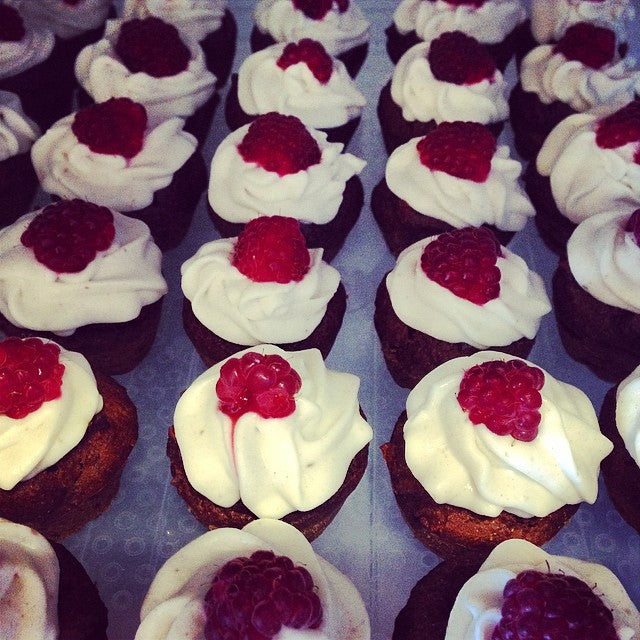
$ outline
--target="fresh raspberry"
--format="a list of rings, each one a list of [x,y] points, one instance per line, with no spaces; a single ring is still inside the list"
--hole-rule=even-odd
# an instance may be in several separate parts
[[[633,233],[635,243],[640,247],[640,209],[636,209],[631,215],[627,221],[624,230],[627,232]]]
[[[304,566],[295,565],[291,559],[285,556],[277,556],[267,549],[254,552],[250,557],[237,557],[221,567],[214,576],[204,601],[206,620],[204,634],[206,640],[240,639],[257,640],[268,640],[278,634],[282,627],[297,629],[316,629],[322,624],[323,610],[311,575]]]
[[[503,592],[502,617],[494,629],[491,640],[590,640],[619,640],[613,622],[613,615],[601,599],[585,582],[574,576],[558,573],[548,573],[532,570],[520,572],[515,578],[508,581]]]
[[[0,41],[11,42],[18,42],[24,37],[25,33],[24,23],[22,18],[16,9],[4,4],[0,4]]]
[[[458,402],[473,424],[484,424],[489,430],[498,435],[510,435],[517,440],[529,442],[536,438],[541,417],[539,410],[543,400],[539,391],[544,384],[544,374],[541,369],[531,366],[520,360],[513,359],[505,361],[490,361],[475,365],[464,373],[457,396]]]
[[[104,102],[91,105],[77,112],[72,124],[72,131],[80,142],[86,145],[95,153],[120,155],[127,159],[131,159],[142,149],[147,122],[147,116],[144,106],[127,98],[112,98]]]
[[[133,73],[142,72],[157,78],[173,76],[187,69],[191,55],[189,49],[180,37],[178,29],[173,25],[167,23],[156,17],[152,16],[144,19],[132,19],[122,24],[115,46],[115,51],[126,67]]]
[[[234,357],[229,359],[222,365],[219,378],[216,384],[216,393],[219,400],[219,409],[235,423],[244,413],[253,412],[264,418],[284,418],[295,411],[295,395],[301,388],[301,378],[285,359],[276,354],[264,355],[254,352],[247,352],[239,358]]]
[[[77,199],[60,201],[44,208],[42,212],[32,220],[21,236],[21,242],[26,247],[32,248],[37,260],[56,273],[76,273],[82,271],[95,257],[97,252],[106,250],[110,247],[115,235],[112,212],[108,208]]]
[[[274,112],[270,112],[256,118],[251,124],[245,136],[238,146],[238,151],[246,162],[255,162],[267,171],[277,172],[280,176],[296,173],[320,162],[321,156],[320,148],[305,126],[297,117],[284,115]]]
[[[569,27],[563,36],[554,47],[554,53],[560,53],[570,60],[579,61],[584,65],[594,69],[599,69],[613,61],[616,51],[615,35],[612,30],[586,22],[580,22]]]
[[[442,171],[456,177],[480,183],[486,181],[491,169],[491,161],[496,150],[496,140],[492,133],[482,124],[471,122],[454,121],[441,123],[418,142],[417,148],[422,164],[434,171]]]
[[[294,8],[302,12],[307,17],[314,20],[322,20],[331,9],[335,1],[337,8],[340,13],[344,13],[349,8],[349,0],[296,0],[292,0]]]
[[[474,38],[460,31],[453,31],[444,33],[430,43],[428,57],[431,70],[435,78],[441,81],[462,85],[470,85],[486,80],[492,80],[496,70],[495,62],[485,47]]]
[[[290,66],[303,61],[321,84],[326,84],[331,77],[333,69],[333,61],[320,42],[307,38],[303,38],[297,43],[288,43],[285,47],[281,56],[277,61],[277,65],[282,69],[286,69]]]
[[[54,343],[44,342],[39,338],[25,338],[10,337],[0,341],[0,414],[13,419],[20,419],[37,410],[45,402],[58,398],[61,394],[62,378],[65,367],[59,360],[60,348]]]
[[[502,250],[493,233],[489,229],[482,227],[478,228],[468,227],[443,233],[425,247],[421,257],[421,267],[428,278],[449,290],[457,296],[480,306],[500,295],[500,271],[497,265],[497,259],[502,256]]]
[[[596,144],[601,148],[608,149],[617,148],[633,142],[640,142],[640,99],[636,99],[619,110],[599,121],[596,128]],[[634,162],[640,165],[640,144],[634,154]]]

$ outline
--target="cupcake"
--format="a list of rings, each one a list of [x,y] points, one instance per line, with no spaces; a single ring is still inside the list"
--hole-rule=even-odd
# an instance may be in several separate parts
[[[84,356],[60,347],[56,343],[38,338],[22,339],[11,337],[0,342],[2,378],[4,382],[0,391],[0,460],[0,517],[34,528],[50,539],[59,540],[76,532],[107,509],[117,492],[123,467],[136,441],[138,424],[136,410],[123,387],[107,376],[92,370]]]
[[[568,521],[583,501],[593,503],[597,497],[599,464],[612,448],[611,442],[601,434],[594,408],[585,394],[577,388],[559,381],[533,364],[498,352],[482,351],[470,356],[450,360],[427,374],[408,395],[406,412],[400,416],[389,443],[383,445],[383,453],[390,472],[392,488],[404,517],[417,538],[444,559],[473,561],[481,559],[492,548],[508,538],[521,538],[540,545],[552,538]]]
[[[307,126],[324,131],[329,142],[341,142],[346,146],[359,123],[366,100],[340,60],[330,56],[320,42],[307,38],[297,42],[279,43],[265,48],[247,57],[240,67],[227,96],[225,113],[228,126],[233,130],[251,122],[256,116],[272,112],[296,116]]]
[[[371,632],[366,608],[357,590],[347,577],[313,551],[312,546],[292,527],[278,520],[261,519],[247,525],[241,530],[228,528],[207,532],[188,544],[167,560],[156,575],[143,602],[140,618],[141,622],[134,640],[167,640],[170,636],[169,629],[190,629],[189,638],[249,637],[267,640],[277,637],[303,637],[309,640],[369,640]],[[259,580],[264,589],[256,589],[255,583]]]
[[[395,68],[391,80],[382,88],[377,110],[386,149],[389,154],[396,148],[413,138],[427,135],[439,122],[460,120],[479,122],[488,126],[497,139],[508,116],[507,89],[504,79],[485,47],[474,38],[459,31],[444,33],[429,43],[423,42],[412,47],[401,58]]]
[[[360,214],[364,197],[362,184],[358,176],[366,164],[363,160],[343,151],[343,144],[328,142],[324,133],[303,125],[298,118],[271,112],[260,117],[228,135],[217,148],[212,160],[208,192],[209,214],[218,232],[224,237],[235,237],[240,234],[243,224],[257,217],[267,215],[281,215],[298,219],[309,248],[323,247],[325,260],[329,262],[335,257]]]
[[[245,350],[207,370],[194,381],[178,400],[167,448],[174,485],[195,517],[210,529],[230,526],[240,528],[256,518],[281,518],[298,529],[312,541],[325,529],[364,474],[372,431],[360,413],[358,401],[359,380],[356,376],[327,369],[318,349],[286,352],[273,345],[259,345]]]
[[[303,38],[312,38],[321,42],[329,54],[338,58],[344,63],[350,75],[355,78],[367,55],[370,36],[370,23],[354,0],[258,0],[254,10],[254,26],[250,37],[251,51],[258,51],[277,42],[295,42]]]
[[[371,204],[372,212],[392,253],[397,257],[402,250],[421,239],[454,229],[470,226],[489,226],[503,245],[507,244],[515,232],[523,229],[527,221],[535,212],[528,198],[518,183],[521,167],[520,162],[509,157],[509,146],[497,145],[494,135],[485,127],[477,122],[441,122],[434,130],[421,138],[414,138],[393,151],[386,164],[385,175],[372,191]]]
[[[498,244],[490,229],[468,227],[420,240],[401,252],[393,269],[387,274],[378,287],[375,307],[374,322],[387,366],[393,378],[400,386],[412,388],[429,372],[448,360],[489,348],[523,358],[531,351],[542,316],[552,310],[541,277],[529,269],[523,259]]]
[[[134,368],[151,349],[160,317],[162,298],[168,289],[160,270],[162,254],[152,240],[145,224],[114,211],[80,200],[61,201],[25,215],[12,225],[0,230],[0,330],[7,335],[27,336],[42,335],[58,342],[67,349],[81,352],[97,369],[110,374],[124,373]]]
[[[114,98],[85,108],[58,121],[32,146],[32,160],[42,188],[47,192],[61,198],[79,198],[105,206],[146,222],[156,243],[162,250],[176,247],[185,236],[206,181],[206,169],[201,155],[196,152],[197,144],[195,137],[183,130],[184,120],[172,117],[155,127],[148,127],[145,107],[127,98]]]
[[[185,330],[205,364],[210,366],[249,346],[265,343],[275,344],[289,351],[318,348],[326,359],[341,326],[346,307],[346,293],[338,271],[322,260],[323,249],[307,249],[296,219],[274,216],[256,218],[248,223],[238,238],[225,238],[207,243],[182,265],[182,287],[184,294],[183,319]]]

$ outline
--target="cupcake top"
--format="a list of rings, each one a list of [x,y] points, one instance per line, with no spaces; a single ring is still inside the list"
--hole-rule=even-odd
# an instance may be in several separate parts
[[[242,529],[224,528],[207,532],[188,544],[167,560],[156,575],[142,605],[140,626],[134,640],[168,640],[171,636],[167,630],[180,628],[183,640],[198,640],[205,637],[205,626],[221,637],[228,628],[233,633],[237,632],[233,621],[227,627],[218,612],[218,601],[234,610],[230,592],[247,593],[249,616],[255,629],[260,629],[261,637],[318,640],[370,640],[370,624],[364,604],[354,585],[334,567],[315,553],[303,535],[289,524],[276,520],[261,519],[251,522]],[[268,571],[275,576],[286,570],[288,603],[293,599],[289,589],[299,593],[314,606],[301,606],[294,610],[286,605],[274,625],[263,626],[260,605],[252,590],[232,570],[234,566],[254,567],[259,574]],[[250,623],[239,616],[241,624]],[[281,577],[277,583],[286,581]]]
[[[0,91],[0,162],[14,156],[27,153],[36,139],[40,136],[40,130],[37,124],[24,113],[19,97],[12,92]]]
[[[616,425],[621,436],[629,453],[640,467],[640,409],[638,401],[640,397],[639,389],[640,383],[640,367],[638,367],[618,385],[616,393]]]
[[[543,517],[565,505],[586,501],[593,504],[597,496],[599,464],[612,448],[611,442],[601,434],[594,409],[588,397],[579,389],[556,379],[528,361],[493,351],[482,351],[470,356],[450,360],[427,374],[410,393],[407,400],[407,418],[404,429],[406,463],[413,474],[435,501],[468,509],[479,515],[497,517],[503,510],[522,517]]]
[[[294,511],[308,511],[320,505],[332,496],[342,484],[352,459],[372,438],[372,429],[360,415],[358,399],[359,380],[356,376],[327,369],[319,351],[314,349],[288,353],[272,345],[259,345],[240,352],[207,370],[192,383],[179,399],[174,416],[175,433],[189,482],[194,489],[220,507],[230,507],[240,500],[257,517],[280,518]],[[256,387],[257,376],[270,382]]]
[[[367,163],[351,154],[343,152],[343,143],[329,143],[325,133],[305,126],[295,116],[286,116],[272,112],[259,117],[252,124],[241,127],[226,137],[217,148],[212,160],[208,196],[210,205],[219,216],[231,222],[243,223],[262,215],[281,215],[293,217],[303,222],[323,224],[332,220],[336,215],[341,204],[346,182],[361,171]]]
[[[238,72],[238,100],[243,111],[249,115],[263,114],[273,111],[297,117],[308,126],[316,128],[328,128],[340,126],[361,115],[366,100],[341,61],[330,56],[320,42],[306,38],[294,43],[279,43],[248,56],[241,65]]]
[[[481,124],[469,122],[443,122],[423,138],[415,138],[395,149],[386,163],[385,177],[389,189],[418,212],[444,221],[456,228],[489,224],[504,230],[515,231],[523,229],[527,220],[536,212],[518,181],[522,168],[520,162],[509,157],[510,151],[508,145],[497,145],[494,136]]]
[[[136,318],[142,307],[158,300],[167,292],[167,285],[161,274],[161,252],[153,242],[146,224],[106,208],[78,200],[63,201],[24,215],[13,224],[0,230],[0,313],[15,326],[38,331],[50,331],[63,335],[72,334],[78,327],[98,323],[124,322]],[[56,244],[50,241],[51,234],[55,234]],[[82,229],[82,238],[78,236],[77,228]]]
[[[0,489],[9,491],[22,481],[30,478],[59,461],[81,441],[92,418],[102,409],[103,401],[98,392],[94,375],[88,362],[81,354],[63,349],[55,343],[38,338],[6,338],[0,342],[1,366],[2,378],[13,383],[3,385],[0,396]]]

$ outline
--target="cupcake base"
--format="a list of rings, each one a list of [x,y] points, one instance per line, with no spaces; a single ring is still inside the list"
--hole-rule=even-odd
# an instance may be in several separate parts
[[[38,180],[31,161],[29,152],[17,155],[0,162],[0,228],[12,224],[22,215],[30,211],[32,202],[38,187]]]
[[[229,9],[226,10],[220,26],[217,30],[208,34],[200,43],[203,49],[207,68],[216,76],[216,86],[218,90],[227,82],[235,56],[237,35],[237,24],[233,15]]]

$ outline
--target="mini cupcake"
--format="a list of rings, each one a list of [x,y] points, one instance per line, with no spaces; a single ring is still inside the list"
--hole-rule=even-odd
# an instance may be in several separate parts
[[[372,192],[371,203],[372,212],[392,253],[397,257],[401,251],[418,240],[457,228],[472,226],[490,226],[501,244],[506,245],[516,231],[523,229],[527,221],[536,212],[518,182],[521,169],[521,163],[509,157],[509,146],[497,145],[494,135],[485,127],[477,122],[441,122],[435,129],[422,138],[415,138],[397,148],[386,162],[385,176]]]
[[[468,227],[418,241],[400,254],[393,269],[385,276],[377,291],[374,321],[388,368],[396,383],[411,389],[431,370],[448,360],[490,348],[523,358],[529,354],[543,315],[552,310],[541,277],[529,269],[523,259],[498,244],[490,229]]]
[[[248,56],[240,67],[227,96],[225,113],[228,126],[233,130],[251,122],[256,116],[272,112],[296,116],[307,126],[324,131],[329,141],[347,144],[359,123],[366,99],[348,73],[342,61],[331,57],[320,42],[306,38],[296,42],[275,44]]]
[[[156,575],[142,605],[141,622],[134,640],[168,640],[167,629],[189,629],[192,638],[252,637],[267,640],[278,637],[303,637],[309,640],[369,640],[371,632],[366,608],[357,590],[348,578],[314,552],[312,546],[292,527],[278,520],[261,519],[247,525],[241,530],[228,528],[203,534],[168,559]],[[257,580],[264,585],[264,590],[256,589]]]
[[[485,47],[472,37],[458,31],[444,33],[429,43],[424,42],[414,46],[403,55],[396,66],[391,80],[382,88],[377,110],[386,149],[389,154],[396,148],[413,138],[423,136],[435,128],[436,124],[445,121],[475,121],[487,125],[494,135],[498,137],[508,116],[507,89],[504,79]]]
[[[228,135],[217,148],[212,160],[208,194],[209,214],[218,232],[224,237],[237,237],[242,230],[242,225],[257,217],[267,215],[282,215],[298,219],[309,248],[323,247],[325,260],[329,262],[334,258],[359,217],[364,198],[363,187],[358,175],[366,165],[364,161],[348,153],[342,153],[343,144],[328,142],[324,133],[303,125],[298,118],[271,112],[260,117]]]
[[[0,330],[9,335],[42,335],[58,342],[67,349],[81,352],[97,369],[110,374],[124,373],[136,367],[151,348],[158,326],[163,295],[168,291],[160,270],[161,253],[152,241],[146,224],[103,207],[79,200],[61,201],[18,218],[13,225],[0,230]]]
[[[370,23],[354,0],[258,0],[254,12],[255,24],[250,37],[251,51],[258,51],[277,42],[296,42],[303,38],[312,38],[321,42],[329,54],[338,58],[344,63],[350,75],[355,78],[363,63],[368,51],[370,35]]]
[[[83,355],[59,347],[56,343],[38,338],[22,339],[11,337],[0,342],[2,378],[4,382],[0,391],[0,468],[0,516],[36,529],[48,538],[58,540],[74,533],[106,510],[117,493],[123,468],[136,441],[138,427],[136,410],[123,387],[107,376],[93,371]]]
[[[298,529],[312,541],[325,529],[364,474],[372,431],[360,412],[358,401],[359,380],[356,376],[327,369],[318,350],[286,352],[273,345],[259,345],[241,352],[207,370],[188,387],[177,403],[167,448],[174,485],[195,517],[210,529],[231,526],[240,528],[256,518],[281,518]]]
[[[509,538],[521,538],[540,545],[552,538],[568,521],[583,501],[593,503],[597,497],[599,464],[612,448],[611,442],[601,434],[594,408],[585,394],[577,388],[559,381],[533,364],[498,352],[482,351],[471,356],[450,360],[427,374],[408,395],[406,412],[399,417],[390,442],[382,447],[390,473],[393,490],[403,515],[416,537],[424,544],[445,559],[474,561],[483,558],[492,547]]]

